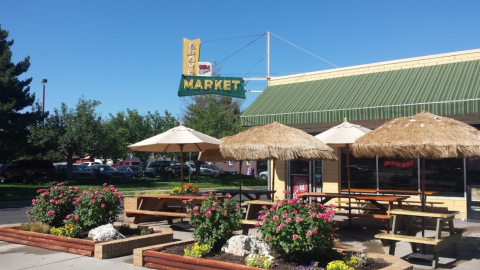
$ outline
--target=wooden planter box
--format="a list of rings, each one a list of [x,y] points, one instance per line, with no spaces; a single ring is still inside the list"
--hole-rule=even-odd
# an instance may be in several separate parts
[[[161,269],[170,270],[175,269],[196,270],[194,269],[203,270],[258,270],[259,268],[242,265],[226,262],[201,258],[186,257],[177,255],[164,253],[159,251],[172,246],[188,244],[193,244],[194,240],[193,239],[147,247],[140,248],[134,250],[134,259],[133,264],[136,266],[145,267],[155,269]],[[413,270],[413,266],[407,262],[391,255],[374,253],[367,253],[367,256],[371,258],[381,258],[386,261],[392,263],[391,265],[381,269],[384,270]]]
[[[11,227],[0,227],[0,240],[8,242],[49,249],[64,252],[103,259],[128,255],[132,254],[133,250],[137,248],[166,243],[173,241],[173,231],[169,228],[164,228],[152,227],[156,233],[141,236],[131,237],[124,239],[108,241],[97,241],[71,238],[40,233],[19,230],[18,226]],[[129,225],[134,229],[135,225]]]

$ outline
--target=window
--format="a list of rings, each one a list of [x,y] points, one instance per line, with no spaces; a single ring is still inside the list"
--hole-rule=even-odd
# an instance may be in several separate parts
[[[234,161],[228,161],[228,165],[231,166],[233,166],[234,165]]]

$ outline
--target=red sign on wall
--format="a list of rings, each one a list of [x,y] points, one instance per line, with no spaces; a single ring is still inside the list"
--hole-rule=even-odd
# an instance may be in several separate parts
[[[412,160],[405,162],[389,161],[384,161],[384,166],[393,166],[401,168],[408,167],[412,166],[414,162],[413,159]]]
[[[298,193],[303,193],[308,192],[308,176],[293,176],[292,182],[293,192],[294,195]]]

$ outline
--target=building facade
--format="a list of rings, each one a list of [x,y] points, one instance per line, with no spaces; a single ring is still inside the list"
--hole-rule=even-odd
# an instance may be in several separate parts
[[[249,106],[241,116],[242,125],[248,127],[269,124],[275,121],[298,128],[314,136],[346,120],[373,130],[389,119],[413,115],[423,111],[455,119],[480,128],[480,49],[471,50],[362,65],[271,78],[268,86],[260,96]],[[346,152],[344,148],[334,148],[335,154],[339,157],[339,161],[301,161],[277,162],[275,168],[275,189],[279,198],[284,190],[337,192],[346,187]],[[450,210],[461,211],[460,217],[466,217],[466,198],[467,186],[480,184],[480,161],[473,159],[426,160],[426,189],[439,191],[438,195],[429,197],[428,201],[439,201]],[[371,159],[359,159],[350,154],[351,188],[382,188],[418,190],[420,181],[419,159],[388,159],[379,157]]]

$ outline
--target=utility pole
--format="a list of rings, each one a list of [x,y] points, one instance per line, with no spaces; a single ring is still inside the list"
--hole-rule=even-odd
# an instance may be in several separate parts
[[[266,80],[267,86],[269,86],[270,74],[270,33],[268,30],[267,35],[267,52],[266,56],[267,60],[267,67]]]

